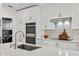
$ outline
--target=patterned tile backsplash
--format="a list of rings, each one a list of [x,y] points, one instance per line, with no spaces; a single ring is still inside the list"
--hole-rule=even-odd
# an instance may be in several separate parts
[[[79,40],[79,29],[76,29],[72,30],[72,36],[73,40],[76,39],[74,40]]]
[[[49,38],[57,38],[58,36],[56,30],[46,30],[47,34],[48,32]]]
[[[69,35],[71,39],[75,40],[79,40],[79,29],[73,29]],[[58,38],[58,35],[56,31],[54,30],[47,30],[49,37],[50,38]]]

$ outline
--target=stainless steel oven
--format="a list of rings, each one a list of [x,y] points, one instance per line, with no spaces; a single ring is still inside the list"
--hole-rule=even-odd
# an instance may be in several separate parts
[[[35,44],[36,42],[36,23],[34,22],[30,23],[26,23],[26,43]]]

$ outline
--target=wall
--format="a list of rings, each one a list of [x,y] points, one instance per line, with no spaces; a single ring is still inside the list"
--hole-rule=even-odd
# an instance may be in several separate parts
[[[49,21],[50,22],[51,19],[55,19],[60,17],[71,17],[72,16],[72,11],[71,10],[72,10],[72,4],[68,4],[68,3],[67,4],[62,3],[62,4],[58,3],[56,4],[56,3],[53,3],[53,4],[48,4],[47,6],[42,7],[42,19],[43,21],[42,21],[42,28],[44,30],[46,24],[47,27]],[[49,31],[50,36],[52,36],[51,38],[57,38],[58,37],[55,31],[55,30]],[[52,34],[52,33],[54,33]],[[50,33],[51,33],[51,34]],[[54,35],[53,34],[54,34]]]
[[[57,3],[58,4],[54,3],[52,4],[48,4],[45,6],[41,6],[40,4],[40,7],[35,7],[27,9],[24,10],[19,12],[20,14],[19,13],[20,17],[19,18],[22,22],[22,26],[24,26],[24,27],[21,27],[20,31],[22,29],[25,34],[26,29],[25,31],[25,27],[25,23],[28,22],[36,21],[37,25],[37,38],[40,39],[42,35],[42,39],[43,38],[45,26],[48,26],[49,24],[49,22],[51,19],[58,18],[61,16],[62,17],[72,17],[72,26],[71,24],[72,29],[78,29],[78,23],[79,21],[77,19],[79,18],[78,15],[79,13],[76,12],[79,12],[78,9],[79,11],[78,6],[78,4],[74,4],[66,3],[67,4],[61,3],[63,4]],[[49,33],[52,38],[56,38],[57,36],[56,32],[54,31],[56,30],[51,30],[53,31],[49,31]],[[72,31],[71,35],[72,33],[71,38],[75,39],[75,37],[73,37],[74,32]],[[32,18],[32,19],[29,18],[33,17]],[[77,13],[77,17],[76,15]],[[25,21],[22,21],[23,20]]]
[[[72,4],[72,20],[73,18],[72,25],[72,29],[79,29],[79,19],[78,21],[79,17],[79,3],[74,3],[76,4]]]
[[[36,37],[37,39],[41,39],[41,37],[44,33],[45,26],[49,24],[47,23],[52,19],[60,17],[58,16],[65,17],[72,17],[72,29],[78,29],[79,28],[78,25],[79,21],[78,20],[79,18],[78,13],[79,15],[79,10],[78,6],[79,4],[71,4],[65,3],[67,4],[62,3],[64,4],[56,3],[58,4],[54,3],[55,4],[49,4],[45,6],[40,6],[34,7],[27,9],[26,9],[22,11],[17,12],[11,9],[12,8],[8,8],[5,6],[4,5],[1,12],[3,12],[2,15],[2,17],[9,17],[13,19],[13,40],[15,40],[15,33],[18,31],[23,31],[24,35],[26,34],[25,30],[26,32],[25,26],[26,28],[25,23],[30,22],[36,22],[37,26],[36,24],[36,30],[37,28],[36,33],[37,33]],[[50,35],[53,37],[52,35],[54,35],[56,38],[57,36],[55,34],[57,33],[54,33],[54,29],[53,31],[50,31]],[[72,32],[73,35],[71,36],[74,36],[74,33]],[[79,39],[77,37],[79,36],[77,36],[76,39]],[[75,35],[77,33],[76,31]],[[74,37],[73,37],[74,39],[76,38]],[[79,30],[74,30],[77,31]],[[54,34],[52,34],[53,32]],[[25,42],[25,39],[24,40]]]
[[[60,17],[58,16],[65,17],[72,17],[72,21],[71,28],[75,30],[72,30],[72,32],[71,35],[72,33],[71,38],[75,40],[76,38],[78,41],[78,35],[77,31],[79,30],[79,19],[78,21],[79,17],[78,14],[79,16],[79,4],[76,4],[72,3],[74,4],[70,3],[72,4],[66,3],[64,4],[63,2],[62,4],[58,3],[56,4],[57,3],[51,4],[50,4],[46,6],[42,7],[42,28],[43,32],[45,31],[43,29],[46,27],[44,26],[49,24],[48,23],[50,20],[55,18],[55,19]],[[57,36],[56,32],[54,31],[56,30],[51,30],[53,31],[49,31],[49,35],[53,38],[56,38]],[[74,35],[75,33],[75,37]]]
[[[12,22],[13,28],[12,26],[13,30],[13,43],[15,40],[15,33],[18,31],[22,31],[24,34],[26,36],[26,23],[31,22],[36,22],[36,37],[37,39],[41,39],[41,25],[40,18],[41,20],[40,15],[40,7],[38,6],[32,8],[26,9],[22,11],[18,12],[10,8],[5,5],[2,5],[2,11],[0,12],[3,12],[1,17],[12,18],[13,24]],[[25,42],[26,38],[26,37],[24,37],[23,42]],[[18,37],[19,39],[19,36]]]
[[[2,12],[1,10],[2,14],[2,17],[11,18],[12,18],[12,27],[13,33],[12,31],[13,35],[12,34],[13,38],[13,43],[15,40],[15,35],[16,31],[18,31],[19,28],[18,25],[17,26],[18,22],[18,13],[14,10],[10,8],[5,6],[6,5],[2,5]],[[17,27],[18,27],[18,28],[17,30]]]
[[[20,18],[21,22],[22,20],[22,26],[21,24],[22,28],[21,29],[24,33],[25,35],[26,33],[26,23],[32,22],[36,22],[36,37],[37,39],[41,39],[41,24],[40,11],[40,7],[39,6],[35,6],[35,7],[30,8],[20,11],[19,10]]]
[[[72,4],[72,20],[73,18],[72,25],[72,30],[73,28],[72,32],[72,36],[73,40],[76,39],[74,40],[79,40],[79,3],[76,3]]]

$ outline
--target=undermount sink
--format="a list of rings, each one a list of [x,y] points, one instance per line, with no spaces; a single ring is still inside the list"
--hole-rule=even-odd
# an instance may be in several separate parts
[[[42,48],[38,46],[34,46],[22,44],[23,45],[19,45],[18,48],[30,51],[40,48]]]

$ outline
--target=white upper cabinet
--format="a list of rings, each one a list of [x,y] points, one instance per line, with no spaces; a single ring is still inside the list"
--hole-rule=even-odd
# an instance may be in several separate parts
[[[72,10],[71,12],[72,8],[72,4],[70,3],[66,3],[68,4],[60,4],[60,12],[62,15],[62,17],[71,17],[72,15]]]
[[[72,29],[79,29],[79,4],[72,4],[72,11],[71,9],[72,13]]]

